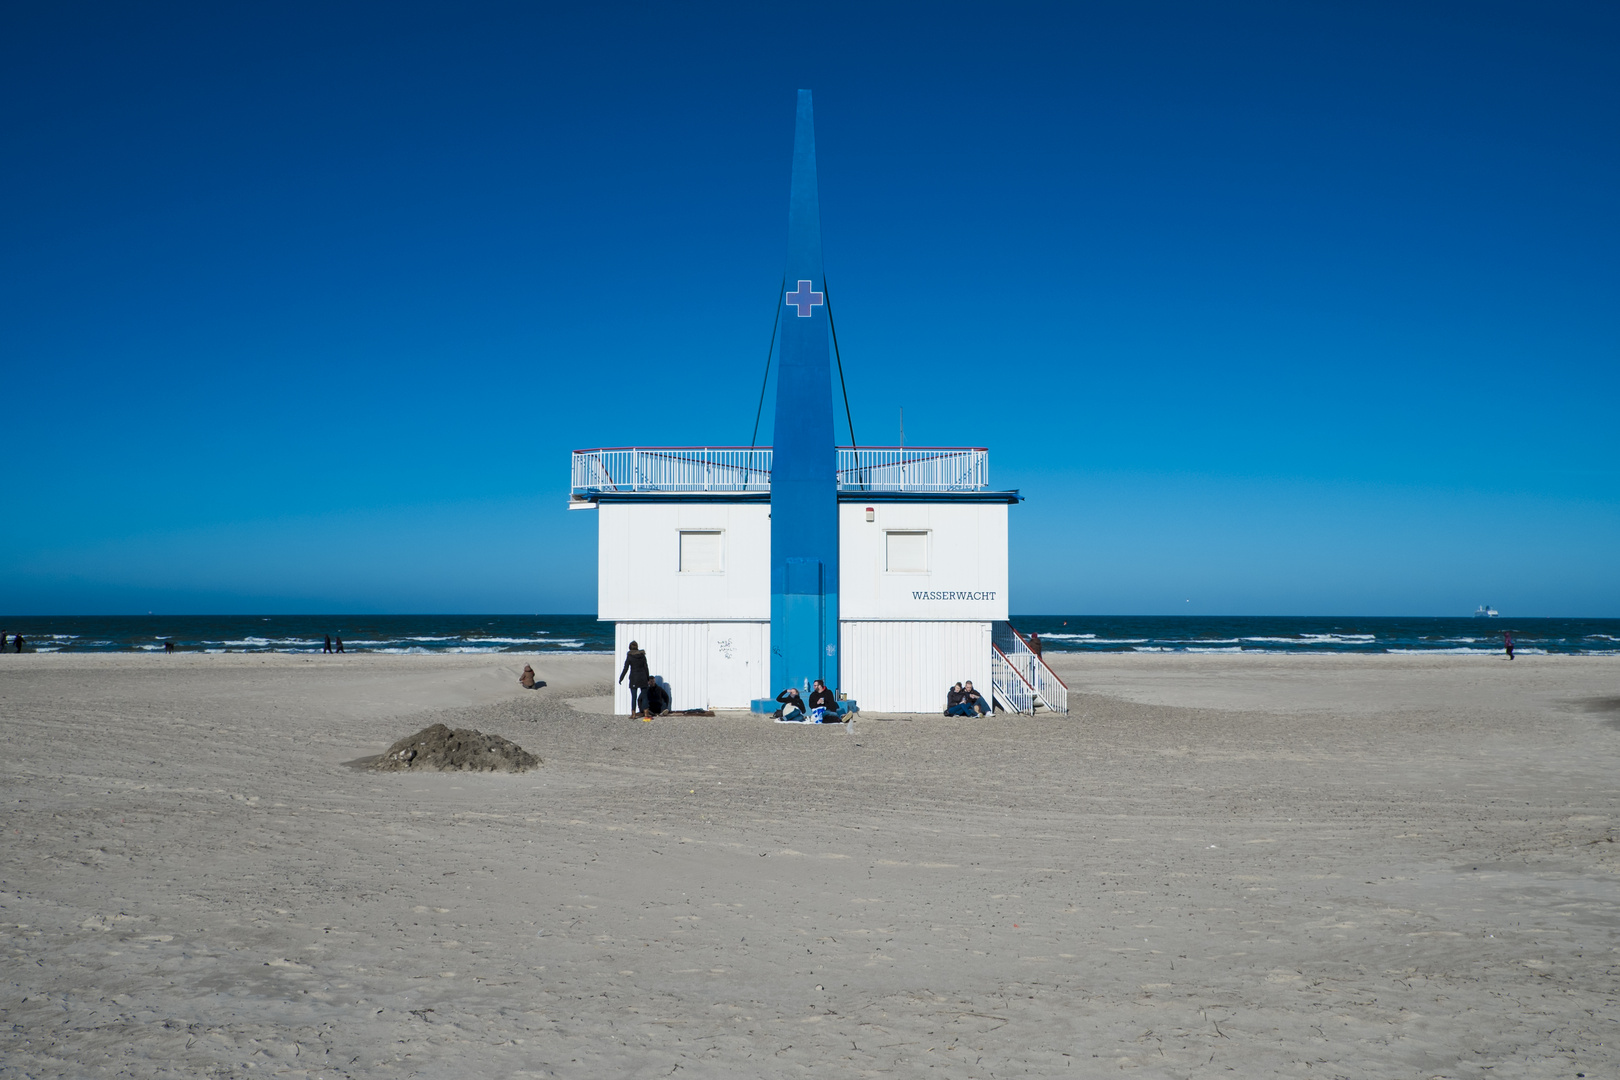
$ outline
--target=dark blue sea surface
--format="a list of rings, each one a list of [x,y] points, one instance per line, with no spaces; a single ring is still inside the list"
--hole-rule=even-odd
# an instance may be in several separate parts
[[[144,616],[0,617],[0,631],[24,634],[29,651],[161,651],[166,639],[187,652],[321,652],[325,635],[343,638],[346,651],[406,654],[465,653],[607,652],[613,648],[613,627],[589,615],[275,615],[271,616]],[[1210,616],[1018,616],[1012,622],[1023,633],[1039,632],[1048,651],[1359,653],[1490,653],[1502,651],[1502,633],[1511,631],[1520,654],[1620,654],[1620,619]]]
[[[114,616],[16,617],[0,616],[0,630],[22,634],[30,651],[163,651],[164,641],[173,641],[177,651],[218,653],[231,652],[322,653],[325,636],[342,637],[345,651],[402,654],[467,653],[605,652],[613,649],[613,626],[590,615],[303,615],[239,616]]]
[[[1165,652],[1396,653],[1501,653],[1504,632],[1512,632],[1518,654],[1620,654],[1620,619],[1425,617],[1201,616],[1024,616],[1012,620],[1021,633],[1039,632],[1046,650],[1056,652],[1117,651]]]

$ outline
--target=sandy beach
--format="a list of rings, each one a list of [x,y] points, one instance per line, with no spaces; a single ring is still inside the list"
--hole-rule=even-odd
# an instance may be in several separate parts
[[[689,1076],[1614,1077],[1620,1069],[1620,657],[1087,655],[1054,658],[1073,691],[1072,715],[963,720],[863,715],[853,726],[785,727],[738,715],[639,722],[605,714],[614,661],[604,656],[366,656],[45,654],[0,657],[0,927],[0,1077],[620,1077]],[[500,734],[545,759],[524,775],[374,774],[352,764],[433,721]],[[526,661],[549,686],[529,693],[515,683]]]

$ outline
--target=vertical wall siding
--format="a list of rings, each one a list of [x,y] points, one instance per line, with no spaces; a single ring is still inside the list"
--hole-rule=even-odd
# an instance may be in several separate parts
[[[948,688],[957,681],[971,680],[988,701],[990,694],[991,623],[987,622],[847,621],[841,625],[842,689],[866,711],[942,713]]]
[[[630,641],[634,639],[647,654],[650,673],[671,692],[673,709],[747,709],[751,697],[767,696],[769,624],[738,622],[620,622],[615,624],[616,659],[613,674],[617,680]],[[628,677],[614,688],[614,713],[627,714],[631,710]]]

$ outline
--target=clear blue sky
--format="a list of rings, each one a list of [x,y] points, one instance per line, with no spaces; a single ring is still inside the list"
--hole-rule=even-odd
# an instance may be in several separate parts
[[[547,5],[10,3],[0,21],[0,613],[594,610],[595,515],[564,510],[572,447],[748,442],[784,251],[794,90],[815,90],[826,259],[860,442],[894,443],[903,406],[908,442],[990,446],[993,480],[1028,496],[1011,514],[1015,613],[1466,614],[1484,600],[1511,614],[1620,616],[1620,14],[1598,3],[1124,3],[1066,5]]]

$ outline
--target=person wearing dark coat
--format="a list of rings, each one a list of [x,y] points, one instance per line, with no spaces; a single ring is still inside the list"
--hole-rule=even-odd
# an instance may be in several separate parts
[[[636,641],[630,641],[624,663],[617,681],[623,683],[628,673],[631,696],[629,715],[634,716],[640,709],[640,700],[642,691],[650,682],[649,668],[646,653],[640,649]]]
[[[789,687],[777,695],[776,699],[782,706],[775,715],[783,719],[802,719],[806,714],[804,702],[797,688]]]
[[[828,689],[823,681],[818,679],[814,681],[808,703],[808,708],[812,710],[819,708],[824,709],[827,717],[838,718],[840,709],[836,694]]]
[[[647,719],[668,713],[670,706],[670,697],[658,683],[655,679],[649,678],[642,695],[643,716]]]
[[[1038,633],[1032,633],[1029,638],[1027,643],[1030,650],[1038,659],[1042,657],[1043,646]]]
[[[979,715],[988,715],[991,711],[991,707],[979,692],[975,690],[971,681],[967,681],[963,687],[963,704],[977,711]]]

